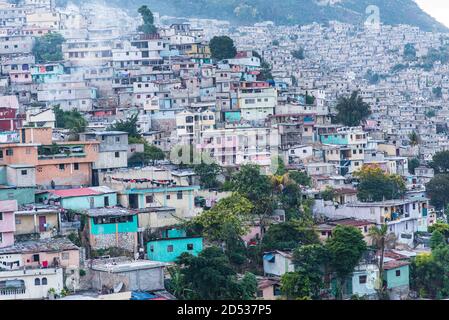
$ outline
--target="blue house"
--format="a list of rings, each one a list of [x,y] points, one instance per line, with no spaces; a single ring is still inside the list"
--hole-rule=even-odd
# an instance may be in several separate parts
[[[147,251],[148,259],[153,261],[168,262],[174,262],[182,253],[189,253],[196,256],[203,250],[203,237],[187,237],[185,230],[173,229],[168,229],[163,232],[161,239],[154,240],[147,243]]]
[[[407,298],[409,293],[410,276],[410,272],[409,268],[410,262],[403,260],[390,260],[386,258],[387,260],[384,264],[384,277],[383,275],[384,285],[386,288],[391,300],[402,300]]]
[[[116,191],[104,186],[95,187],[71,189],[53,190],[48,190],[35,196],[37,201],[42,203],[53,200],[58,201],[62,208],[80,211],[97,208],[112,207],[117,206],[117,193]]]

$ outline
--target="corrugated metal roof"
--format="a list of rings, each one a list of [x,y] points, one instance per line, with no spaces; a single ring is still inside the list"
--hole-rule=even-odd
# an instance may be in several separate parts
[[[98,187],[82,188],[72,189],[50,190],[48,191],[51,193],[56,196],[64,198],[65,197],[70,197],[89,196],[115,192],[115,191],[108,187],[104,186],[103,186]]]

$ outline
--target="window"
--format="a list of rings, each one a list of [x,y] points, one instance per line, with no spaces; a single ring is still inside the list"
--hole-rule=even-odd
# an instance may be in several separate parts
[[[400,270],[396,270],[395,275],[396,273],[396,277],[400,277],[401,275],[401,271]]]
[[[33,257],[33,262],[39,262],[40,261],[39,256],[39,254],[34,254]]]
[[[120,153],[119,152],[115,152],[115,158],[120,158]]]
[[[116,142],[120,142],[120,137],[116,137],[115,140]]]
[[[62,259],[64,260],[68,260],[69,258],[69,253],[67,252],[63,252],[62,255]]]
[[[0,159],[4,158],[3,157],[3,150],[0,150]]]
[[[35,286],[40,286],[41,284],[41,282],[39,278],[35,278],[34,282],[35,284]]]
[[[173,252],[173,245],[168,245],[167,248],[167,252]]]
[[[12,156],[13,154],[13,149],[7,149],[6,152],[6,156]]]
[[[187,250],[191,251],[192,249],[193,251],[194,245],[193,244],[187,244]]]
[[[45,278],[42,278],[42,285],[47,285],[48,283],[47,278],[43,277]]]
[[[107,207],[109,206],[109,198],[110,197],[106,196],[104,198],[104,206]]]
[[[27,175],[27,170],[21,170],[21,175],[23,176]]]
[[[182,191],[178,191],[177,194],[177,199],[179,200],[183,199],[183,195]]]
[[[152,203],[154,202],[154,198],[153,195],[147,195],[146,198],[146,203]]]
[[[2,233],[0,233],[0,243],[2,243]]]
[[[3,213],[0,212],[0,221],[3,220]]]
[[[367,282],[367,276],[365,275],[361,275],[363,276],[359,276],[359,284],[366,284]]]
[[[170,195],[166,195],[166,199],[169,200],[170,200],[171,196],[170,198]]]
[[[79,170],[79,163],[74,163],[74,170],[77,171]]]
[[[59,170],[64,171],[65,169],[65,165],[63,164],[59,164]]]
[[[17,218],[15,220],[15,224],[18,225],[22,224],[21,223],[21,219]]]

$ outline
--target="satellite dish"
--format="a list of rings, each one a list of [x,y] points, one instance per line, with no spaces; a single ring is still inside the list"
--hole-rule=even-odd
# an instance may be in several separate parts
[[[114,285],[114,293],[119,293],[122,289],[124,285],[123,282],[118,283],[115,287]]]

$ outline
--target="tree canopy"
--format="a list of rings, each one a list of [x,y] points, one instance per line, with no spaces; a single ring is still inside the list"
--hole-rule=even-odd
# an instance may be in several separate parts
[[[360,261],[367,248],[361,231],[357,228],[350,226],[344,226],[338,225],[333,231],[332,237],[327,240],[326,247],[329,253],[330,261],[330,265],[332,269],[336,274],[339,281],[339,285],[337,289],[338,294],[341,299],[341,291],[345,278],[354,271],[354,269]]]
[[[154,24],[154,17],[152,12],[145,4],[138,9],[138,11],[141,15],[144,24],[138,27],[138,31],[142,32],[145,34],[153,34],[157,32],[157,29]]]
[[[303,227],[293,222],[283,222],[285,223],[274,224],[270,226],[264,237],[262,241],[262,246],[265,251],[280,250],[292,250],[296,248],[300,245],[314,244],[318,243],[318,238],[317,234],[313,228]]]
[[[226,36],[216,36],[211,39],[211,40],[209,44],[211,52],[212,58],[217,60],[230,59],[235,57],[237,53],[236,47],[234,46],[234,42],[230,37]]]
[[[401,197],[405,193],[406,189],[405,183],[400,175],[391,175],[383,172],[381,168],[364,167],[353,175],[359,179],[359,183],[357,187],[358,197],[361,202],[377,202],[386,200],[397,199]]]
[[[120,120],[116,122],[112,125],[107,128],[108,131],[118,131],[127,132],[129,137],[134,138],[140,139],[141,135],[137,127],[138,118],[138,114],[134,114],[129,118],[125,120]]]
[[[254,299],[257,291],[257,281],[254,275],[250,273],[246,273],[243,278],[239,280],[229,261],[228,257],[224,254],[222,250],[216,247],[209,247],[205,249],[196,257],[189,254],[184,254],[178,259],[177,264],[179,265],[183,283],[182,287],[187,288],[191,290],[190,299],[208,300],[243,300]]]
[[[335,121],[344,125],[352,127],[360,125],[362,121],[366,120],[371,114],[371,110],[370,105],[363,101],[362,97],[359,96],[359,91],[353,91],[350,97],[340,97],[336,106],[337,114],[335,118]]]
[[[449,173],[449,149],[445,151],[437,152],[433,157],[431,165],[434,170],[435,170],[435,173]]]
[[[62,45],[65,40],[61,34],[52,32],[36,38],[32,51],[37,63],[42,63],[62,61],[63,60]]]
[[[428,196],[431,200],[431,204],[437,207],[437,208],[441,208],[445,209],[449,203],[449,174],[437,174],[430,182],[426,184],[426,192]]]
[[[228,229],[230,227],[234,230],[238,236],[244,235],[248,230],[248,223],[251,219],[250,215],[253,205],[246,198],[239,194],[235,193],[229,197],[222,199],[212,208],[204,211],[193,219],[193,222],[199,225],[203,228],[203,234],[209,239],[213,241],[221,242],[227,239]]]

